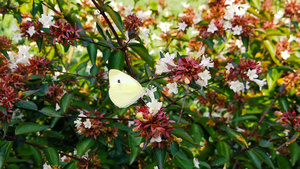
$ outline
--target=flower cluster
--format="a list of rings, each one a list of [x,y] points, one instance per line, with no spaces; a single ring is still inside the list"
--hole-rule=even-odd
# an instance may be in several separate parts
[[[218,109],[219,109],[225,106],[226,101],[226,97],[225,96],[215,92],[211,90],[209,90],[205,95],[205,97],[201,95],[198,96],[199,103],[201,103],[205,105],[206,106],[208,106],[215,105],[217,110]]]
[[[12,47],[12,43],[11,45],[12,42],[13,41],[9,39],[5,36],[0,36],[0,50],[10,50]]]
[[[174,130],[174,127],[170,124],[175,122],[170,120],[169,119],[169,115],[165,115],[167,114],[161,109],[155,114],[151,113],[147,107],[137,107],[138,113],[136,113],[135,125],[138,125],[132,130],[135,131],[140,131],[140,136],[145,136],[145,140],[147,144],[150,142],[153,149],[156,146],[161,149],[165,149],[166,146],[170,146],[171,142],[176,138],[172,135],[172,131]]]
[[[42,27],[42,23],[37,20],[34,22],[30,21],[22,22],[19,27],[20,29],[20,31],[22,35],[22,37],[26,37],[30,39],[30,38],[34,40],[38,40],[37,39],[42,37],[45,34],[41,31]]]
[[[286,91],[288,91],[292,93],[295,93],[296,96],[300,96],[300,68],[298,69],[294,72],[287,75],[282,78],[280,78],[277,80],[277,84],[281,86],[281,85],[285,85],[286,87]],[[285,94],[285,91],[284,92]]]
[[[107,140],[110,142],[112,137],[117,137],[118,131],[118,129],[114,127],[110,127],[110,122],[106,120],[103,119],[105,114],[101,114],[100,112],[96,110],[92,110],[92,111],[87,113],[81,112],[78,116],[78,118],[74,122],[79,134],[84,135],[87,137],[91,137],[95,139],[102,134],[104,134],[104,132],[107,136]],[[82,122],[82,120],[83,119],[86,121]],[[93,116],[90,115],[94,114],[93,115]]]
[[[226,67],[226,71],[224,74],[227,83],[230,87],[235,93],[243,92],[246,90],[244,89],[249,89],[249,85],[250,81],[254,82],[258,85],[260,90],[262,90],[262,88],[266,83],[266,79],[261,80],[257,78],[259,77],[258,76],[261,71],[261,67],[256,61],[252,60],[246,60],[243,56],[243,59],[242,57],[237,65],[232,62],[233,63],[227,63]],[[241,83],[240,79],[241,80],[243,81]]]
[[[124,20],[124,24],[123,22],[125,30],[131,32],[129,31],[137,32],[139,31],[139,27],[143,26],[142,18],[141,20],[138,16],[137,18],[137,15],[133,13],[133,14],[128,15]]]
[[[300,117],[299,113],[298,116],[295,110],[291,111],[287,111],[282,113],[283,112],[277,111],[274,113],[278,118],[278,120],[282,125],[287,127],[290,126],[296,131],[300,131]]]
[[[72,44],[74,47],[75,43],[74,41],[80,37],[78,33],[82,31],[82,29],[78,29],[77,31],[77,27],[76,24],[73,28],[68,22],[64,22],[61,18],[60,20],[54,22],[56,23],[52,26],[50,26],[50,31],[49,29],[50,34],[47,35],[50,36],[54,38],[53,40],[53,44],[57,44],[55,43],[58,42],[64,45],[71,44]]]

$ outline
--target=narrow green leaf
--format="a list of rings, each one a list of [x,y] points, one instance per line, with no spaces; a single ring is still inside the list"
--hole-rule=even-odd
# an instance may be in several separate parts
[[[129,134],[128,136],[129,146],[131,151],[130,152],[130,160],[129,165],[131,165],[135,160],[135,159],[139,152],[140,148],[139,146],[142,140],[142,137],[135,137]]]
[[[273,69],[281,70],[286,71],[294,72],[294,69],[292,67],[288,66],[276,66],[278,67],[273,67]]]
[[[44,153],[46,157],[46,158],[51,166],[58,166],[59,164],[59,157],[58,152],[55,148],[51,147],[44,149]]]
[[[285,156],[281,154],[277,154],[277,160],[278,168],[281,169],[292,169],[291,163],[290,163],[289,159]]]
[[[112,7],[107,6],[106,5],[105,10],[110,16],[113,21],[121,32],[123,34],[124,34],[123,31],[123,23],[120,15],[111,8]]]
[[[273,163],[266,153],[261,150],[257,148],[255,148],[251,150],[259,159],[263,161],[272,168],[275,169],[275,167]]]
[[[3,137],[2,138],[4,139],[7,133],[9,127],[9,123],[7,121],[3,121],[2,123],[3,127],[2,125],[3,133]],[[1,111],[1,110],[0,109],[0,111]]]
[[[272,142],[268,141],[269,140],[262,139],[261,141],[260,139],[259,146],[264,147],[269,147],[273,145]]]
[[[179,128],[175,128],[172,132],[172,134],[173,134],[178,137],[181,138],[186,141],[194,145],[197,145],[197,143],[195,143],[191,136],[183,130]]]
[[[64,169],[77,169],[78,167],[77,168],[78,164],[78,161],[73,161],[69,162],[66,166],[65,164]]]
[[[94,145],[95,141],[94,139],[89,137],[90,138],[85,138],[81,140],[80,141],[77,145],[76,147],[77,151],[77,154],[80,156],[82,156],[88,149]]]
[[[177,155],[173,160],[173,163],[177,166],[181,168],[188,169],[193,169],[194,166],[193,161],[186,158],[179,158],[181,157]]]
[[[35,132],[41,131],[49,127],[50,126],[35,124],[37,123],[33,123],[25,122],[27,123],[23,123],[17,126],[15,132],[15,134],[19,135],[21,134],[25,134]]]
[[[276,82],[283,72],[283,71],[276,69],[272,68],[268,71],[267,78],[267,82],[269,91],[272,91],[274,88],[276,84]]]
[[[98,74],[99,68],[95,63],[90,70],[90,72],[92,76],[96,76]]]
[[[46,116],[55,117],[61,117],[60,113],[59,115],[58,113],[55,109],[50,106],[46,106],[48,107],[44,107],[42,110],[38,111],[40,112],[46,115]]]
[[[42,165],[43,163],[43,159],[40,151],[36,148],[32,146],[29,146],[30,150],[31,150],[33,155],[33,159],[38,165]]]
[[[204,42],[212,51],[214,48],[214,44],[212,40],[213,39],[208,39],[204,40]]]
[[[104,39],[107,40],[107,37],[105,35],[104,31],[103,31],[103,29],[101,25],[100,22],[98,23],[98,20],[96,24],[96,27],[98,31],[100,34]],[[97,19],[96,19],[97,20]]]
[[[128,46],[143,59],[150,67],[154,69],[154,63],[153,58],[149,55],[148,51],[142,44],[136,43],[129,43]]]
[[[235,122],[247,120],[257,120],[257,116],[253,115],[247,115],[243,116],[237,117],[232,120],[232,122]]]
[[[155,159],[157,160],[159,169],[163,169],[164,167],[164,161],[166,153],[166,149],[160,149],[156,147],[153,149]]]
[[[111,50],[110,50],[106,48],[106,49],[103,50],[103,61],[106,63],[109,59],[111,55]]]
[[[96,43],[98,43],[109,48],[114,49],[115,49],[115,45],[114,47],[113,44],[110,42],[105,40],[101,40]]]
[[[228,161],[227,160],[226,158],[221,156],[222,157],[220,157],[213,161],[211,165],[214,166],[219,166],[224,164]]]
[[[21,100],[17,102],[16,105],[17,107],[30,110],[36,110],[34,111],[38,110],[38,108],[36,104],[34,102],[25,100]]]
[[[205,167],[209,169],[211,169],[210,165],[206,162],[202,161],[199,161],[199,166],[201,166]]]
[[[250,158],[253,162],[255,166],[259,169],[262,169],[260,159],[252,152],[248,150],[247,149],[246,153]]]
[[[2,141],[0,147],[0,167],[1,169],[4,168],[4,167],[6,163],[7,159],[9,156],[12,146],[12,142],[10,141]]]
[[[296,163],[299,159],[300,152],[300,148],[298,144],[296,143],[298,142],[293,142],[295,143],[292,143],[289,145],[290,155],[292,166],[295,166]]]
[[[38,49],[39,47],[39,52],[41,52],[43,44],[43,37],[39,37],[36,43],[37,43]]]
[[[200,126],[200,125],[193,123],[195,124],[193,124],[189,127],[190,135],[193,140],[195,140],[196,143],[199,144],[202,138],[204,133],[201,127]]]
[[[92,64],[94,65],[96,63],[97,51],[96,45],[93,43],[89,43],[88,47],[87,45],[87,50]]]
[[[225,157],[227,159],[231,158],[230,157],[230,149],[229,145],[225,142],[223,141],[219,141],[216,146],[217,147],[217,151],[219,155]]]
[[[24,93],[23,98],[25,98],[40,91],[40,89],[36,89],[38,90],[31,90],[25,91],[24,90],[23,95]]]
[[[249,41],[249,37],[242,37],[242,41],[244,46],[245,46],[246,50],[246,53],[248,51]]]
[[[76,68],[76,72],[78,72],[79,71],[87,65],[88,61],[87,61],[80,63]]]
[[[115,50],[109,58],[108,64],[108,68],[110,69],[114,69],[123,70],[125,57],[125,53],[123,51],[119,50],[116,51]]]
[[[61,109],[64,114],[67,110],[68,109],[73,97],[73,94],[66,93],[62,98],[60,104]]]
[[[280,107],[281,107],[281,110],[286,111],[290,110],[289,109],[289,104],[286,97],[284,97],[280,96],[278,99]]]
[[[277,59],[275,55],[276,55],[276,49],[274,44],[268,40],[264,40],[263,43],[264,45],[267,49],[270,54],[270,55],[272,59],[276,64],[280,66],[282,65],[278,59]]]

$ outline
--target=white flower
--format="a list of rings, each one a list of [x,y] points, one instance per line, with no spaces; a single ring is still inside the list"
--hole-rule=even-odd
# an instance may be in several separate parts
[[[225,5],[233,5],[233,2],[235,2],[235,0],[226,0],[224,4]]]
[[[77,118],[75,122],[74,120],[75,127],[78,128],[81,126],[82,122],[81,123],[81,118]]]
[[[198,79],[196,82],[196,84],[200,85],[202,87],[200,88],[205,87],[207,86],[207,82],[201,79]]]
[[[10,30],[13,31],[20,31],[20,29],[16,24],[14,21],[13,24],[11,26]]]
[[[243,16],[247,11],[248,8],[250,8],[250,5],[248,4],[238,4],[240,5],[235,5],[235,15],[239,16]]]
[[[274,18],[273,23],[276,24],[278,23],[281,18],[282,18],[284,14],[284,10],[281,10],[277,12],[274,16]]]
[[[226,21],[223,23],[223,27],[227,30],[227,29],[231,29],[232,27],[232,25],[230,21]]]
[[[168,68],[167,64],[164,62],[160,62],[160,63],[155,65],[155,73],[159,75],[163,73],[171,72],[170,71]]]
[[[23,46],[18,46],[18,54],[16,58],[17,58],[16,60],[16,64],[20,63],[27,64],[29,63],[30,54],[29,53],[30,46],[22,45]]]
[[[225,16],[224,14],[224,19],[229,20],[233,19],[234,17],[234,10],[233,6],[228,6],[227,8],[226,6]]]
[[[151,39],[154,40],[162,40],[162,38],[161,38],[155,34],[151,34]]]
[[[182,22],[178,24],[178,30],[180,30],[184,31],[186,29],[187,25],[185,22]]]
[[[266,84],[266,79],[261,80],[257,79],[253,79],[253,80],[259,87],[260,92],[261,91],[263,86]]]
[[[147,87],[145,94],[147,96],[149,96],[151,100],[155,100],[154,94],[157,90],[157,88],[151,85],[149,90]]]
[[[243,46],[243,42],[241,40],[237,39],[235,43],[235,45],[239,48],[241,48]]]
[[[56,108],[55,109],[56,111],[60,109],[60,107],[58,103],[56,103]]]
[[[143,27],[140,29],[140,35],[144,35],[147,39],[148,38],[150,33],[150,29]]]
[[[171,54],[171,55],[167,52],[164,57],[165,58],[161,58],[160,60],[165,63],[172,66],[176,66],[173,61],[174,57],[175,59],[175,54]]]
[[[98,100],[97,95],[98,94],[94,94],[92,97],[93,99],[97,101]]]
[[[17,42],[17,43],[21,40],[22,40],[21,34],[19,33],[13,33],[12,41],[13,40]]]
[[[128,127],[130,127],[136,123],[133,121],[128,121]]]
[[[286,50],[281,52],[281,57],[285,60],[289,58],[290,56],[289,52]]]
[[[161,22],[156,26],[158,27],[164,32],[166,32],[170,30],[170,26],[173,24],[166,22]]]
[[[129,6],[125,7],[124,15],[125,14],[127,16],[132,14],[133,7],[132,6]]]
[[[198,73],[198,75],[201,79],[205,81],[207,85],[208,80],[210,80],[211,78],[210,72],[208,70],[204,70],[203,72]]]
[[[230,89],[231,89],[236,93],[240,92],[240,91],[244,92],[245,88],[244,84],[242,82],[236,81],[232,81],[227,83],[231,84],[230,85]]]
[[[232,27],[233,33],[233,35],[240,35],[243,31],[242,32],[242,27],[237,25],[233,28]]]
[[[251,70],[250,68],[247,73],[247,77],[248,76],[250,80],[253,80],[258,77],[257,72],[257,70],[255,69]]]
[[[212,19],[210,23],[208,26],[207,32],[213,33],[219,29],[215,26],[215,25]]]
[[[152,100],[150,101],[152,102],[149,102],[146,104],[149,108],[150,113],[152,113],[154,115],[160,110],[162,106],[162,102],[158,102],[158,100],[156,99]]]
[[[218,113],[214,112],[212,112],[211,115],[213,118],[221,118],[221,117]],[[209,117],[210,115],[210,113],[209,112],[205,112],[203,115],[203,117]]]
[[[12,118],[13,119],[21,119],[21,121],[24,116],[20,111],[13,111]],[[17,116],[17,114],[18,114],[18,115]]]
[[[158,166],[154,166],[154,168],[152,169],[159,169]]]
[[[86,119],[85,123],[84,121],[83,123],[85,128],[86,128],[90,129],[92,126],[91,121],[90,123],[90,119]]]
[[[227,71],[230,71],[231,68],[234,69],[234,65],[231,63],[227,63],[227,65],[225,67]]]
[[[201,66],[205,66],[208,70],[210,67],[214,67],[214,63],[209,61],[211,61],[211,58],[210,57],[206,58],[205,58],[204,54],[200,64]]]
[[[171,83],[169,83],[165,86],[169,89],[168,92],[170,94],[172,93],[177,94],[178,92],[177,83],[175,82]]]
[[[136,16],[141,19],[149,18],[152,12],[151,10],[145,12],[141,11],[136,12]]]
[[[43,169],[52,169],[52,167],[46,163],[43,164]]]
[[[194,17],[193,21],[195,24],[203,20],[202,17],[202,13],[196,13],[195,15],[195,19]]]
[[[191,6],[185,2],[182,2],[181,5],[185,8],[187,8]]]
[[[245,132],[245,130],[241,128],[237,127],[236,126],[236,131],[241,133]]]
[[[36,27],[32,26],[28,28],[27,32],[30,36],[31,37],[35,32],[35,28]]]
[[[64,157],[63,155],[60,159],[63,163],[67,158],[68,160],[68,157],[64,155]]]
[[[41,15],[42,17],[38,19],[40,23],[41,22],[42,23],[44,28],[48,28],[53,25],[52,21],[53,17],[52,14],[48,14],[48,15],[43,14]]]
[[[84,113],[82,110],[78,116],[79,117],[87,117]]]
[[[82,158],[87,159],[88,157],[88,153],[92,150],[90,149],[86,151],[86,152],[82,157]]]
[[[196,168],[201,168],[199,167],[199,163],[198,159],[194,158],[193,161],[195,169]]]
[[[161,142],[162,141],[160,133],[159,132],[159,136],[157,138],[153,137],[152,137],[150,141],[151,143],[156,142]]]

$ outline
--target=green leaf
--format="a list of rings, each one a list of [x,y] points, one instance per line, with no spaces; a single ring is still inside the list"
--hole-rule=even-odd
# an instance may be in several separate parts
[[[23,123],[17,126],[15,130],[15,134],[17,135],[30,133],[35,132],[41,131],[49,127],[49,126],[44,125],[40,125],[35,123],[25,122],[27,123]]]
[[[213,39],[208,39],[204,40],[204,42],[212,51],[214,48],[214,44],[212,40]]]
[[[36,110],[34,111],[38,110],[38,108],[36,104],[34,102],[25,100],[21,100],[17,102],[16,105],[17,107],[29,110]]]
[[[143,59],[150,67],[154,69],[154,63],[153,58],[149,55],[148,51],[142,44],[136,43],[129,43],[128,46]]]
[[[90,138],[85,138],[80,141],[77,145],[76,147],[77,151],[77,154],[80,156],[82,156],[88,149],[94,145],[95,141],[94,139],[89,137]]]
[[[36,89],[38,90],[30,90],[23,92],[24,96],[23,94],[23,98],[25,98],[40,91],[40,89]]]
[[[38,111],[40,112],[47,116],[54,117],[61,117],[61,115],[57,113],[57,111],[53,108],[50,106],[46,106],[48,107],[44,107],[42,110]]]
[[[62,98],[60,104],[61,109],[64,114],[67,110],[68,109],[73,97],[73,94],[66,93]]]
[[[209,169],[211,169],[210,165],[206,162],[202,161],[199,161],[199,166],[201,166],[205,167]]]
[[[288,66],[279,66],[271,68],[273,69],[282,70],[283,71],[287,71],[294,72],[294,69],[292,67]]]
[[[105,40],[101,40],[96,43],[103,45],[101,46],[105,46],[112,49],[115,49],[115,45],[114,47],[113,44],[110,42]]]
[[[124,34],[123,31],[123,23],[120,15],[111,8],[112,7],[107,6],[106,5],[105,10],[110,16],[113,21],[121,32],[123,34]]]
[[[257,116],[253,115],[247,115],[243,116],[237,117],[232,120],[232,122],[235,122],[247,120],[257,120]]]
[[[109,59],[111,55],[111,50],[110,50],[106,48],[106,49],[103,50],[103,61],[106,63]]]
[[[107,40],[107,37],[106,37],[102,27],[100,23],[100,22],[97,21],[96,26],[97,29],[101,36],[106,40]]]
[[[199,126],[201,125],[196,124],[192,124],[189,128],[191,138],[194,140],[195,140],[196,143],[199,144],[202,138],[204,133],[201,127]]]
[[[295,166],[296,163],[299,159],[300,152],[300,148],[298,144],[296,143],[298,142],[293,142],[295,143],[292,143],[289,145],[290,155],[292,166]]]
[[[88,61],[87,61],[80,63],[76,68],[76,72],[80,71],[81,69],[87,65]]]
[[[87,45],[87,50],[91,61],[92,65],[95,65],[96,61],[97,53],[97,49],[95,44],[93,43],[89,43],[88,47]]]
[[[284,71],[280,71],[277,69],[272,68],[268,71],[267,78],[267,82],[269,91],[272,91],[274,88],[276,84],[276,82],[283,72]]]
[[[221,156],[222,157],[220,157],[213,161],[211,165],[214,166],[219,166],[224,164],[228,161],[227,160],[226,158]]]
[[[180,156],[178,155],[174,157],[173,162],[176,166],[181,168],[188,169],[193,169],[194,165],[192,160],[189,160],[185,155],[185,158],[180,158]],[[181,152],[179,152],[183,154],[185,153]]]
[[[247,150],[246,153],[250,158],[253,162],[255,166],[259,169],[262,169],[260,160],[254,153],[249,150]]]
[[[70,162],[66,165],[65,165],[63,169],[77,169],[78,167],[77,168],[78,164],[78,161],[72,161]]]
[[[12,142],[10,141],[2,141],[0,147],[0,167],[1,169],[4,168],[5,165],[10,153],[12,146]]]
[[[31,150],[33,155],[33,159],[38,165],[42,165],[43,164],[43,160],[40,150],[39,150],[36,148],[32,146],[29,146],[30,150]]]
[[[219,155],[225,157],[227,159],[231,158],[230,157],[230,149],[229,145],[225,142],[223,141],[219,141],[216,146],[217,147],[217,151]]]
[[[46,157],[46,158],[51,166],[58,166],[59,164],[59,157],[58,152],[55,148],[51,147],[44,149],[44,153]]]
[[[261,150],[257,148],[253,148],[255,149],[249,150],[251,151],[261,160],[263,161],[272,168],[275,169],[275,167],[271,160],[267,154]]]
[[[264,147],[269,147],[273,145],[273,143],[267,140],[264,139],[260,140],[259,145],[259,146]]]
[[[1,138],[5,138],[6,135],[9,127],[9,123],[7,121],[3,121],[2,124],[3,133],[3,137]],[[1,109],[1,105],[0,107]],[[0,111],[1,111],[1,110],[0,109]],[[6,111],[6,110],[5,109],[5,111]]]
[[[37,43],[38,49],[39,47],[39,52],[41,52],[43,44],[43,37],[39,37],[36,43]]]
[[[290,163],[289,159],[285,156],[281,154],[277,154],[277,160],[278,168],[281,169],[292,169],[291,163]]]
[[[179,128],[175,128],[172,132],[172,134],[173,134],[178,137],[181,138],[186,141],[194,145],[197,145],[197,143],[195,143],[191,136],[183,130]]]
[[[140,148],[139,146],[142,140],[142,137],[135,137],[130,134],[128,136],[130,151],[131,149],[130,154],[130,160],[129,165],[131,165],[135,160],[135,159],[139,152]]]
[[[278,99],[280,107],[281,107],[281,110],[286,111],[290,110],[289,109],[289,104],[286,97],[284,97],[280,96]]]
[[[90,70],[90,72],[92,76],[96,76],[98,72],[99,69],[97,65],[95,63]]]
[[[115,50],[109,58],[108,64],[108,68],[110,69],[114,69],[123,70],[125,57],[125,53],[123,51],[119,50],[116,51]]]
[[[246,53],[248,51],[249,41],[249,37],[242,37],[242,41],[244,46],[245,46],[246,50]]]
[[[166,149],[160,149],[156,147],[153,149],[155,159],[157,160],[159,169],[163,169],[164,167],[164,161],[166,153]]]
[[[276,55],[276,49],[274,44],[268,40],[264,40],[263,43],[264,45],[267,49],[270,54],[272,59],[276,64],[280,66],[282,65],[278,59],[277,59],[275,55]]]

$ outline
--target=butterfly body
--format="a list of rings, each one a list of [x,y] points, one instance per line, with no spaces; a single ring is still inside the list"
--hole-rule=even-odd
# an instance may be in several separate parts
[[[131,105],[135,102],[141,97],[145,94],[145,90],[135,79],[128,75],[116,69],[111,69],[109,72],[109,85],[110,83],[109,96],[110,98],[113,103],[120,108],[123,108],[127,107]]]

